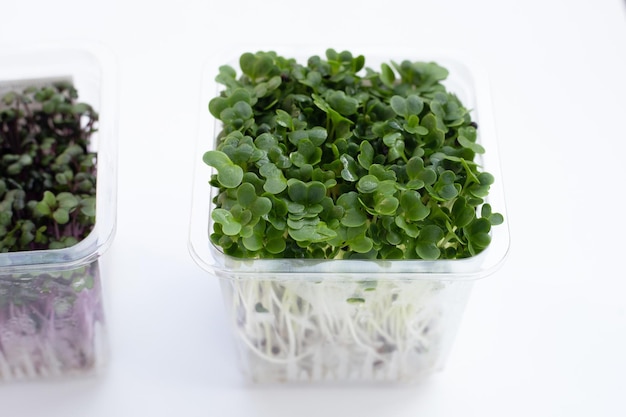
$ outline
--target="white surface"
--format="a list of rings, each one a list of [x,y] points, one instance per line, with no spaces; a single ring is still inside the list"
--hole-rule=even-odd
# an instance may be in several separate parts
[[[626,112],[626,5],[620,0],[591,1],[537,0],[502,2],[483,0],[472,1],[368,2],[353,3],[321,0],[313,2],[263,1],[220,2],[181,0],[173,2],[3,0],[0,45],[27,41],[85,39],[105,42],[118,56],[120,87],[120,164],[118,232],[113,245],[103,259],[112,355],[107,372],[97,379],[0,385],[1,416],[281,416],[602,416],[626,416],[626,388],[626,279],[623,267],[623,160],[626,150],[623,122]],[[251,50],[280,42],[331,46],[359,51],[359,45],[399,45],[430,49],[463,50],[481,60],[490,72],[513,244],[507,263],[498,273],[476,284],[446,370],[420,386],[405,388],[246,387],[241,383],[230,347],[218,284],[196,267],[186,251],[187,225],[201,65],[212,52],[229,44],[249,45]]]

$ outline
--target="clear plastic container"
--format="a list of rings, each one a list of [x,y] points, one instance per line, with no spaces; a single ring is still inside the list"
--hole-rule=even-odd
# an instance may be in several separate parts
[[[366,56],[366,66],[376,69],[389,60],[434,61],[449,69],[450,74],[445,84],[472,112],[473,120],[479,124],[479,141],[486,150],[479,163],[497,179],[486,201],[505,217],[505,222],[492,228],[492,241],[489,247],[477,256],[459,260],[366,260],[236,259],[225,255],[209,241],[213,192],[208,185],[213,170],[200,160],[204,152],[215,147],[215,138],[221,127],[206,109],[201,118],[197,150],[190,230],[190,253],[201,268],[219,279],[242,371],[248,381],[263,383],[304,382],[375,382],[398,383],[415,382],[443,368],[457,332],[474,281],[492,274],[504,262],[509,246],[509,234],[497,145],[486,78],[466,62],[437,54],[389,53],[353,51]],[[219,66],[226,63],[238,69],[237,55],[232,59],[219,62],[217,58],[208,64],[202,92],[203,109],[220,88],[213,80]],[[324,55],[323,49],[310,52],[276,49],[280,55],[293,57],[302,63],[310,54]]]
[[[117,140],[116,77],[114,60],[107,49],[94,45],[56,45],[52,46],[23,46],[0,50],[0,94],[34,84],[42,85],[58,79],[70,80],[77,89],[79,101],[90,104],[99,113],[98,130],[91,138],[91,145],[97,156],[96,222],[90,234],[76,245],[62,249],[0,253],[0,381],[92,374],[101,369],[106,359],[106,337],[100,274],[99,259],[112,242],[116,221]]]

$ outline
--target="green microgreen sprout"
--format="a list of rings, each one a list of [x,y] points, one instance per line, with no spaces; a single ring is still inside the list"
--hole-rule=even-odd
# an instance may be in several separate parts
[[[382,259],[391,254],[406,259],[458,259],[476,255],[487,246],[489,228],[502,220],[500,216],[477,217],[494,180],[490,174],[482,171],[476,156],[486,152],[478,140],[478,131],[469,111],[443,84],[449,71],[435,63],[409,62],[382,64],[380,72],[367,68],[363,57],[329,49],[324,59],[314,55],[304,65],[270,52],[245,53],[240,58],[241,77],[233,67],[222,66],[217,80],[226,88],[208,104],[211,114],[223,123],[216,150],[205,152],[204,161],[217,170],[211,184],[219,189],[213,219],[216,226],[211,239],[229,255],[250,258],[294,257],[313,258],[330,254],[338,259],[369,257]],[[263,202],[262,207],[239,210],[252,192]],[[287,207],[287,222],[269,220],[273,215]],[[277,254],[277,244],[267,245],[279,237],[285,241],[284,250]],[[385,234],[379,231],[382,222],[392,227]],[[245,193],[230,191],[243,188]]]

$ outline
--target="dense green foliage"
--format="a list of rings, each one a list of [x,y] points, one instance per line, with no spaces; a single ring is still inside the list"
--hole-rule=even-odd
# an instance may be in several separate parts
[[[95,220],[96,155],[88,150],[91,135],[96,129],[98,115],[90,105],[77,102],[77,91],[69,82],[60,82],[42,87],[29,87],[20,92],[15,91],[4,94],[0,101],[0,252],[62,248],[75,244],[89,233]]]
[[[380,72],[366,67],[364,57],[328,49],[324,58],[312,55],[304,65],[271,52],[244,53],[240,58],[241,76],[231,66],[222,66],[216,80],[226,88],[209,103],[209,112],[223,123],[216,149],[204,153],[203,161],[217,170],[210,183],[220,191],[214,200],[212,241],[230,255],[249,258],[267,257],[344,259],[365,258],[392,259],[451,259],[469,257],[482,251],[490,242],[490,229],[504,220],[484,202],[494,177],[481,170],[475,159],[484,150],[477,140],[477,125],[471,119],[469,110],[442,83],[449,71],[436,63],[404,61],[381,65]]]

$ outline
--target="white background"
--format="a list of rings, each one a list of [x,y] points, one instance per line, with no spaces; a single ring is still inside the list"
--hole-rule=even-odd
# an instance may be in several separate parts
[[[119,175],[118,228],[114,243],[103,259],[111,351],[110,364],[100,378],[0,385],[0,416],[108,416],[430,416],[626,416],[626,300],[624,191],[626,146],[626,4],[622,0],[424,1],[401,2],[381,1],[191,1],[0,0],[0,46],[43,41],[85,40],[103,42],[117,55],[119,82]],[[489,70],[513,246],[502,270],[476,284],[446,369],[421,385],[403,388],[329,387],[246,387],[237,372],[217,283],[195,265],[187,252],[187,230],[202,63],[215,52],[234,45],[254,50],[281,43],[352,50],[369,47],[460,50],[480,60]]]

